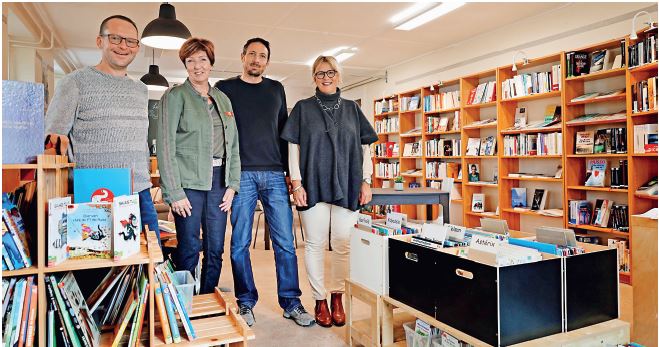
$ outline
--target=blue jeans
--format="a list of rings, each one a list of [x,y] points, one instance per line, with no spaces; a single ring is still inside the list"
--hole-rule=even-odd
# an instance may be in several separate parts
[[[279,304],[285,311],[291,311],[301,304],[300,300],[301,292],[299,288],[297,257],[295,252],[292,228],[292,213],[287,186],[283,172],[269,171],[242,171],[241,176],[240,191],[234,200],[232,208],[231,221],[233,228],[231,240],[231,258],[235,292],[239,305],[254,307],[258,299],[258,295],[253,276],[249,248],[251,243],[254,212],[257,199],[262,202],[267,222],[270,228],[270,235],[273,245],[275,260]]]
[[[190,189],[183,189],[192,207],[191,216],[183,217],[174,213],[178,245],[174,259],[178,270],[187,270],[194,274],[199,260],[199,251],[204,250],[200,283],[200,294],[213,293],[218,284],[221,272],[227,217],[227,213],[222,211],[219,206],[226,190],[224,179],[224,166],[213,168],[212,186],[210,191],[206,191]],[[203,233],[203,237],[200,241],[200,227]]]
[[[139,199],[142,227],[148,226],[150,230],[155,231],[159,245],[160,243],[160,234],[158,224],[158,218],[156,210],[150,193],[150,189],[146,189],[139,192]]]

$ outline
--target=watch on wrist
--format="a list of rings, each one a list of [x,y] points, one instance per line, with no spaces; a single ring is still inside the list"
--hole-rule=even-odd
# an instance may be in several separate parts
[[[371,178],[363,178],[362,182],[368,184],[370,186],[372,185],[372,181]]]

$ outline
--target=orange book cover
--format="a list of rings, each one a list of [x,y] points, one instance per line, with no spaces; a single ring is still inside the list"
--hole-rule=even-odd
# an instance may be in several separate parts
[[[35,328],[38,298],[38,286],[33,284],[31,288],[31,295],[29,312],[25,346],[30,347],[34,345]]]
[[[27,279],[26,288],[24,296],[21,320],[20,327],[18,331],[19,336],[18,343],[18,347],[23,347],[25,343],[25,339],[28,322],[29,309],[30,309],[32,297],[32,287],[35,286],[33,282],[33,276],[29,276]],[[36,300],[31,304],[36,306]]]
[[[146,309],[146,305],[148,301],[149,293],[149,288],[150,286],[147,282],[145,289],[144,294],[143,292],[144,299],[141,303],[141,308],[139,312],[139,315],[137,323],[138,325],[137,330],[137,334],[135,340],[135,347],[139,346],[140,336],[141,336],[144,320]]]
[[[159,281],[156,281],[155,286],[155,300],[158,313],[160,320],[163,333],[163,337],[166,344],[173,343],[172,338],[164,302],[161,286]]]

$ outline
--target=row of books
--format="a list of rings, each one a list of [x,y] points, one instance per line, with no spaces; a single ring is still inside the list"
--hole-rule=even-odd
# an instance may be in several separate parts
[[[502,100],[518,97],[547,92],[560,90],[560,65],[553,65],[550,72],[536,72],[516,75],[509,79],[504,80],[502,83]]]
[[[475,121],[465,126],[465,128],[476,127],[480,127],[485,126],[489,124],[491,124],[495,125],[497,121],[497,119],[495,118],[486,118],[476,121]]]
[[[511,189],[511,207],[515,208],[519,208],[523,209],[528,207],[527,198],[527,188],[521,187],[515,187]],[[548,191],[544,189],[535,189],[533,197],[531,204],[530,210],[537,211],[544,210],[547,202],[548,196]]]
[[[657,181],[657,177],[655,176],[640,186],[635,193],[637,194],[652,195],[656,196],[658,193]]]
[[[401,205],[370,205],[362,208],[362,210],[368,212],[383,216],[387,214],[387,213],[396,212],[401,212]]]
[[[585,249],[581,246],[559,245],[533,240],[526,239],[512,238],[508,238],[508,244],[513,245],[520,247],[528,248],[533,249],[539,252],[552,254],[557,255],[563,257],[567,257],[586,253]],[[547,229],[550,227],[542,227]]]
[[[558,155],[562,154],[562,132],[555,132],[553,133],[524,134],[508,135],[504,136],[504,155],[509,156],[529,156]]]
[[[496,155],[497,150],[496,145],[496,136],[488,136],[484,138],[470,138],[468,139],[466,155],[469,156],[492,156]]]
[[[617,96],[621,95],[625,93],[625,89],[623,88],[621,89],[617,89],[604,92],[592,92],[586,93],[571,99],[570,102],[576,102],[589,100],[594,99],[599,99]]]
[[[384,133],[399,132],[399,117],[388,117],[383,119],[378,120],[377,118],[375,121],[375,131],[378,133]]]
[[[657,153],[658,141],[658,123],[651,123],[647,124],[634,125],[634,153]]]
[[[454,156],[459,157],[461,154],[461,139],[432,139],[426,141],[425,144],[426,156]]]
[[[646,80],[640,81],[631,85],[632,101],[632,112],[637,113],[646,111],[657,110],[658,105],[657,96],[658,88],[657,81],[657,77],[651,77]]]
[[[403,225],[399,228],[390,226],[386,223],[378,222],[372,222],[370,226],[366,226],[358,223],[358,228],[365,231],[378,235],[382,236],[403,235],[418,234],[421,230],[421,225],[404,220]]]
[[[629,227],[628,205],[616,204],[611,200],[605,199],[596,199],[594,206],[589,200],[569,200],[568,204],[569,208],[568,220],[570,224],[579,225],[592,225],[605,228],[609,227],[615,229],[623,231],[627,231]]]
[[[33,261],[31,255],[30,243],[28,239],[29,234],[26,230],[25,224],[18,208],[12,200],[9,194],[2,193],[2,270],[15,270],[33,266]]]
[[[628,246],[628,240],[621,238],[611,238],[607,240],[609,248],[617,249],[619,271],[627,272],[631,272],[630,265],[630,252]]]
[[[400,162],[388,163],[384,162],[376,163],[375,169],[375,173],[377,177],[392,178],[396,177],[400,175]]]
[[[424,112],[442,111],[448,109],[456,108],[460,107],[460,90],[455,91],[443,92],[433,95],[424,96]]]
[[[441,117],[433,116],[427,116],[427,124],[426,131],[430,133],[439,132],[444,132],[450,130],[454,131],[460,129],[460,111],[454,111],[453,117],[447,116],[439,116]]]
[[[448,177],[457,179],[461,178],[461,164],[456,162],[440,162],[430,161],[426,163],[426,178],[434,179],[439,178],[444,178]]]
[[[164,338],[166,344],[182,342],[182,333],[179,328],[179,320],[190,342],[197,338],[196,332],[191,323],[189,316],[192,303],[186,301],[183,294],[178,285],[183,283],[177,283],[172,264],[168,260],[156,266],[155,300],[162,331]],[[187,299],[192,300],[191,294]]]
[[[398,111],[398,98],[392,98],[390,99],[384,99],[380,101],[376,101],[375,106],[375,114],[379,114]]]
[[[611,188],[628,188],[628,165],[627,160],[619,160],[619,167],[610,167],[610,182],[607,182],[607,159],[589,159],[586,164],[587,169],[584,186],[605,187],[608,183]]]
[[[648,63],[657,61],[658,50],[657,41],[657,32],[656,27],[653,31],[648,33],[645,37],[634,44],[630,45],[628,49],[629,64],[630,68],[642,65]]]
[[[607,114],[595,113],[584,114],[566,122],[566,125],[586,123],[595,122],[603,122],[601,121],[613,122],[621,120],[626,119],[626,110],[616,112]]]
[[[2,298],[3,346],[24,346],[28,347],[38,345],[35,341],[36,322],[38,302],[38,284],[35,276],[30,276],[23,278],[2,279]]]
[[[616,153],[621,154],[627,153],[627,139],[626,128],[610,128],[606,129],[599,129],[596,131],[580,131],[575,134],[575,153],[578,154]]]
[[[415,96],[407,97],[400,97],[400,111],[403,112],[412,110],[416,110],[420,108],[420,95],[413,95]]]
[[[475,88],[471,90],[469,97],[467,101],[467,105],[481,104],[496,101],[496,81],[487,82],[481,83]]]
[[[566,53],[566,64],[567,66],[566,77],[571,77],[587,75],[591,73],[619,68],[623,67],[625,63],[625,59],[624,55],[625,51],[625,42],[623,39],[620,43],[620,48],[596,50],[592,52],[576,51]]]
[[[374,145],[373,152],[375,155],[375,157],[386,157],[390,158],[399,156],[399,144],[396,142],[389,141],[387,142],[379,143]]]

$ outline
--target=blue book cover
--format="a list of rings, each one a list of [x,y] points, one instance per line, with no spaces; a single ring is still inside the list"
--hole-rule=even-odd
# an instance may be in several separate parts
[[[525,208],[527,207],[527,203],[526,188],[512,188],[512,206],[513,208],[518,207]]]
[[[2,164],[35,163],[37,155],[42,154],[44,147],[44,84],[18,81],[2,80],[2,87],[2,160]]]
[[[2,227],[2,238],[3,250],[5,250],[12,264],[14,269],[20,269],[25,267],[21,254],[17,247],[13,238],[6,226],[5,222],[3,220]]]
[[[111,259],[112,221],[112,205],[108,203],[84,203],[82,204],[72,204],[67,206],[67,240],[69,247],[69,257],[72,259],[79,258],[96,258]]]
[[[84,169],[74,169],[73,177],[74,191],[74,203],[81,203],[92,202],[97,203],[112,202],[115,196],[132,195],[132,187],[131,170],[127,168],[86,168]]]

